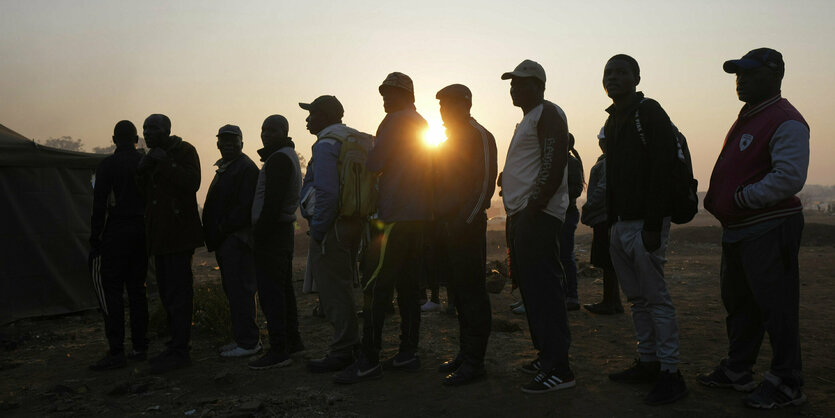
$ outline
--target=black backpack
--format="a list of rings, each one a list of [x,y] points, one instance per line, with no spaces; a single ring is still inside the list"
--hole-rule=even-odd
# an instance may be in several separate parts
[[[697,192],[698,182],[693,175],[691,155],[685,137],[671,121],[676,143],[676,154],[671,175],[671,222],[678,224],[684,224],[690,222],[698,212],[698,196]],[[639,110],[635,111],[635,124],[642,142],[645,148],[647,144],[639,117]]]

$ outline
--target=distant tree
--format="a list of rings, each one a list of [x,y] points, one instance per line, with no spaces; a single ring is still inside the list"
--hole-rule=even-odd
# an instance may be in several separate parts
[[[43,142],[43,144],[49,147],[73,151],[84,151],[84,147],[82,139],[74,139],[70,136],[61,136],[63,137],[55,138],[51,137]]]
[[[116,144],[111,144],[110,146],[104,147],[95,147],[93,148],[93,152],[99,154],[110,154],[114,152],[116,148]]]

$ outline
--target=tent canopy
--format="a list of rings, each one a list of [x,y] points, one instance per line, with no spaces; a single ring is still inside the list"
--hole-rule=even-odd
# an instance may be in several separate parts
[[[106,155],[100,155],[62,150],[41,146],[0,124],[0,242],[0,324],[27,317],[68,313],[98,307],[87,267],[88,244],[92,206],[92,179],[95,169]]]

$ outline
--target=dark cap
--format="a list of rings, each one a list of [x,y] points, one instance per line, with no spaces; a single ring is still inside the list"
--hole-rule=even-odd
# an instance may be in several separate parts
[[[472,95],[470,90],[465,86],[461,84],[454,84],[447,86],[437,92],[436,99],[440,100],[445,99],[450,99],[463,100],[471,104],[472,102]]]
[[[501,79],[504,80],[518,77],[523,78],[530,77],[538,79],[544,84],[546,81],[546,76],[544,68],[538,63],[531,60],[527,59],[522,62],[511,72],[502,73]]]
[[[340,119],[344,116],[344,109],[341,103],[335,96],[328,95],[324,95],[318,97],[310,103],[299,103],[300,107],[311,112],[320,112],[325,114],[331,118]]]
[[[398,72],[391,72],[386,78],[379,87],[378,89],[381,94],[383,87],[387,86],[399,88],[405,90],[414,96],[414,90],[413,83],[410,77],[405,74]]]
[[[238,126],[234,125],[229,124],[222,126],[219,130],[217,136],[224,135],[222,134],[235,135],[241,137],[242,137],[242,132],[241,130]]]
[[[774,71],[782,78],[785,70],[785,65],[781,53],[775,50],[768,48],[757,48],[745,54],[741,59],[725,61],[723,65],[723,70],[728,73],[734,74],[744,70],[749,70],[761,67],[765,67]]]

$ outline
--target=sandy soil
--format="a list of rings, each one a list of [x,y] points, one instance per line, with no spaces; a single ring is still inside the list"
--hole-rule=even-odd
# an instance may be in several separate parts
[[[765,413],[744,408],[737,392],[705,388],[695,383],[696,374],[710,370],[726,350],[724,315],[719,296],[718,279],[720,230],[709,216],[700,216],[691,224],[673,229],[667,269],[668,283],[678,311],[681,339],[682,371],[691,391],[687,398],[670,406],[648,407],[640,401],[650,387],[614,384],[605,375],[630,364],[635,352],[630,316],[595,316],[583,310],[569,313],[573,342],[570,350],[578,384],[575,388],[543,395],[524,395],[518,388],[530,378],[516,368],[535,356],[524,317],[512,314],[507,306],[519,297],[508,284],[500,294],[492,294],[494,328],[487,354],[488,380],[460,388],[443,387],[435,366],[456,352],[458,328],[455,316],[439,313],[423,314],[421,339],[422,370],[414,373],[387,372],[381,380],[349,386],[335,386],[327,375],[312,375],[304,367],[304,359],[321,356],[332,331],[327,321],[310,315],[317,296],[298,293],[301,328],[308,350],[295,356],[295,363],[287,368],[257,372],[246,369],[246,359],[224,360],[216,355],[216,347],[229,340],[228,332],[195,331],[191,367],[161,376],[149,376],[146,363],[131,363],[128,368],[102,373],[87,371],[87,365],[99,358],[106,348],[100,316],[94,312],[44,319],[24,320],[3,328],[4,346],[0,354],[0,416],[276,416],[625,416],[759,416]],[[808,217],[801,256],[801,333],[808,404],[766,414],[770,416],[835,416],[835,335],[830,321],[835,315],[835,289],[831,281],[835,274],[835,218]],[[219,281],[212,255],[198,251],[194,267],[198,287]],[[597,277],[579,276],[580,303],[597,302],[603,286]],[[383,358],[395,354],[399,329],[396,314],[387,323]],[[577,257],[580,262],[588,261],[590,230],[582,226],[577,233]],[[490,259],[504,257],[503,231],[489,232]],[[300,290],[304,264],[304,236],[298,239],[296,285]],[[755,372],[766,371],[771,352],[766,343]],[[163,338],[153,338],[151,353],[161,350]]]

